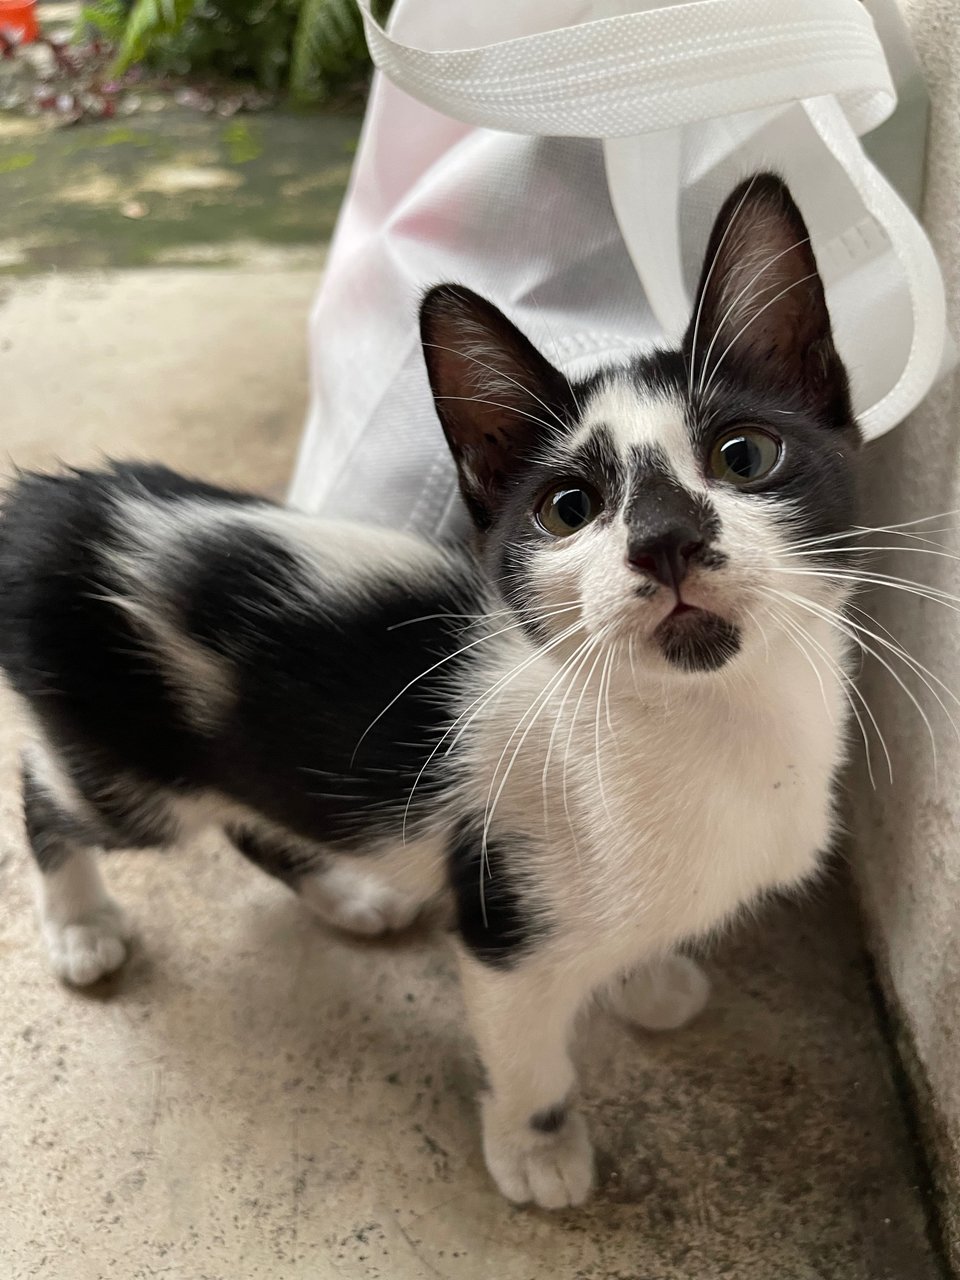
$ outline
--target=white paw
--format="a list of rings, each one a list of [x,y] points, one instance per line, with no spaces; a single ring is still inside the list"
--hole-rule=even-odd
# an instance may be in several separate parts
[[[374,937],[406,929],[420,912],[421,903],[399,893],[373,876],[344,867],[336,866],[301,881],[298,892],[308,907],[319,917],[340,930],[363,937]]]
[[[519,1204],[531,1202],[545,1209],[559,1209],[582,1204],[587,1198],[593,1185],[594,1167],[592,1148],[584,1119],[579,1113],[570,1112],[558,1132],[547,1134],[537,1133],[526,1126],[500,1131],[496,1125],[485,1123],[484,1150],[487,1167],[498,1188],[507,1199]]]
[[[120,908],[110,902],[76,920],[66,922],[44,921],[43,933],[53,971],[64,981],[74,986],[86,986],[117,970],[125,961],[132,932]]]
[[[710,985],[708,978],[694,961],[680,954],[672,954],[657,962],[633,972],[617,982],[609,991],[609,1006],[620,1016],[645,1029],[657,1031],[675,1030],[692,1021],[704,1008],[709,997]]]

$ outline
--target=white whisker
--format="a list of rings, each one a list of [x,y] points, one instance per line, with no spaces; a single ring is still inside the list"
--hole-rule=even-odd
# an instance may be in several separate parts
[[[700,393],[702,397],[706,397],[716,376],[726,357],[749,328],[772,306],[793,289],[812,279],[817,278],[817,271],[806,274],[782,289],[757,310],[737,332],[727,345],[714,365],[707,383]]]
[[[919,714],[927,730],[932,750],[934,774],[938,772],[938,759],[935,733],[928,716],[914,693],[891,665],[877,650],[862,639],[861,632],[877,639],[874,634],[831,611],[790,592],[784,593],[772,588],[774,593],[788,600],[825,621],[839,631],[872,656],[885,668],[907,696]],[[956,730],[956,726],[951,717],[951,723]]]
[[[768,259],[733,299],[717,325],[703,361],[698,389],[698,395],[703,398],[709,389],[709,382],[704,388],[704,381],[706,370],[714,345],[738,304],[754,285],[759,278],[779,260],[796,249],[809,242],[809,237],[805,237]],[[738,339],[749,325],[766,308],[761,308],[734,338],[733,343]],[[792,283],[766,305],[771,305],[792,288]],[[776,287],[776,282],[764,287],[756,292],[762,294]],[[710,383],[723,358],[725,351],[710,374]],[[803,282],[796,280],[794,284]]]
[[[755,173],[750,179],[720,238],[701,288],[693,325],[690,360],[688,367],[688,397],[693,398],[693,377],[696,365],[696,351],[700,325],[705,297],[725,243],[740,214],[742,207],[749,196],[755,184],[757,176]],[[704,368],[709,355],[709,351],[704,361]]]
[[[554,418],[564,432],[568,431],[568,424],[545,402],[529,388],[507,373],[488,364],[471,354],[465,351],[435,343],[425,342],[423,346],[445,351],[476,364],[490,372],[497,379],[503,379],[515,385],[544,408],[549,415]]]

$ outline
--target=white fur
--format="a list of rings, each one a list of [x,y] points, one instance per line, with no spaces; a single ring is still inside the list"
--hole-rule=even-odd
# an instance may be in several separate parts
[[[132,932],[122,911],[108,895],[103,885],[95,855],[89,849],[76,849],[57,869],[36,877],[38,909],[41,917],[42,933],[53,970],[63,980],[78,987],[88,985],[117,970],[125,961]]]
[[[767,892],[795,888],[814,872],[833,831],[831,780],[843,754],[843,694],[832,666],[843,668],[844,652],[835,628],[797,608],[783,624],[784,607],[767,589],[782,586],[777,557],[785,548],[785,530],[762,500],[713,486],[709,494],[722,519],[719,547],[730,556],[724,569],[694,569],[683,587],[684,600],[713,610],[743,626],[742,651],[717,673],[687,674],[670,669],[649,636],[676,601],[666,587],[638,600],[635,573],[625,565],[626,528],[621,516],[544,547],[534,570],[534,612],[576,602],[577,608],[546,620],[552,635],[579,621],[575,634],[545,652],[516,631],[496,642],[464,695],[465,709],[487,688],[500,688],[466,732],[470,756],[462,804],[486,814],[490,833],[521,837],[525,856],[509,873],[527,883],[550,931],[530,957],[506,975],[461,955],[472,1026],[492,1080],[484,1109],[487,1162],[504,1195],[550,1206],[577,1203],[589,1184],[590,1157],[580,1125],[548,1135],[531,1131],[528,1117],[565,1101],[575,1085],[567,1047],[577,1014],[594,992],[616,990],[620,975],[653,965],[614,1001],[620,1014],[650,1028],[678,1026],[700,1011],[707,981],[692,962],[670,954],[685,940],[710,934]],[[658,442],[677,478],[691,489],[707,489],[695,466],[679,407],[659,397],[646,402],[623,383],[586,410],[586,421],[604,424],[626,456],[633,443]],[[789,625],[802,626],[815,642],[802,651]],[[798,579],[801,593],[816,599],[817,579]]]
[[[328,868],[301,881],[297,891],[305,903],[319,918],[339,929],[361,936],[375,937],[407,928],[430,902],[442,894],[444,882],[445,844],[436,838],[405,846],[401,845],[359,860],[340,857]]]
[[[673,1031],[685,1026],[702,1012],[709,998],[710,983],[700,967],[689,957],[679,954],[662,957],[630,973],[618,977],[602,995],[603,1003],[611,1012],[640,1028],[650,1031]]]
[[[552,1134],[530,1125],[531,1117],[568,1104],[576,1084],[568,1046],[577,1014],[598,993],[620,1015],[648,1028],[674,1028],[697,1014],[706,998],[706,979],[676,948],[685,941],[712,933],[768,892],[796,887],[814,872],[832,830],[831,780],[843,753],[842,647],[835,628],[770,594],[785,582],[819,605],[838,603],[817,578],[779,577],[788,540],[782,507],[714,485],[708,491],[723,524],[718,547],[729,559],[719,570],[694,566],[683,586],[684,598],[740,625],[741,651],[719,671],[694,675],[670,668],[651,636],[676,603],[672,590],[660,587],[639,599],[636,573],[625,564],[627,530],[622,511],[543,548],[532,565],[530,609],[542,612],[551,643],[536,645],[523,630],[492,621],[463,688],[457,689],[460,783],[431,830],[405,849],[384,850],[356,869],[343,864],[301,886],[304,898],[325,920],[367,935],[404,924],[440,889],[447,837],[464,814],[483,813],[488,835],[518,842],[524,853],[508,870],[541,912],[545,935],[511,970],[496,969],[459,947],[468,1014],[491,1085],[483,1105],[485,1154],[490,1171],[506,1197],[552,1207],[579,1203],[590,1190],[593,1164],[585,1126],[574,1111]],[[395,533],[352,528],[254,508],[228,514],[281,535],[322,580],[354,593],[387,567],[428,577],[443,553]],[[90,981],[122,962],[125,936],[88,854],[79,854],[44,880],[42,908],[53,964],[70,982]],[[636,444],[657,442],[678,480],[692,490],[707,492],[684,427],[682,407],[660,394],[644,398],[624,380],[614,380],[587,405],[581,436],[603,423],[625,459]],[[163,797],[184,830],[191,822],[258,818],[211,795],[198,806]],[[197,529],[221,517],[197,503]],[[154,626],[158,650],[168,641]]]

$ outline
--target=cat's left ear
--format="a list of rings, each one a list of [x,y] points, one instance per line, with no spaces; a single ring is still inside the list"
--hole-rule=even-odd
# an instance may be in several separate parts
[[[421,304],[420,325],[424,356],[438,415],[458,470],[462,495],[479,530],[488,529],[513,479],[530,463],[538,445],[567,424],[573,401],[568,381],[493,304],[460,285],[442,284],[428,291]]]
[[[853,423],[845,368],[834,343],[823,285],[804,220],[785,183],[773,173],[759,173],[742,183],[726,200],[714,224],[704,262],[694,314],[683,345],[691,369],[693,387],[702,391],[724,375],[767,381],[780,391],[799,396],[826,426],[847,427]]]

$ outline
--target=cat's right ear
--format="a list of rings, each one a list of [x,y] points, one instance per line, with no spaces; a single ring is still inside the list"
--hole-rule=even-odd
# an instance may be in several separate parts
[[[512,481],[529,463],[541,443],[568,426],[574,401],[568,381],[493,304],[460,285],[444,284],[431,288],[422,301],[419,324],[425,361],[438,416],[457,467],[462,495],[479,530],[490,527]]]

